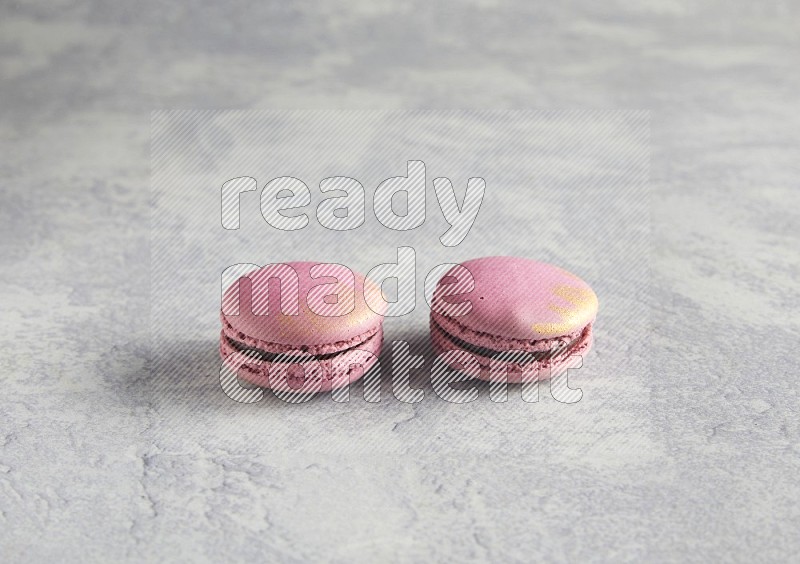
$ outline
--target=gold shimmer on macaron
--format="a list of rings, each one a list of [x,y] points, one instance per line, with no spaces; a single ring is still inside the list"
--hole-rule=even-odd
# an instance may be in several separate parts
[[[353,326],[362,323],[364,319],[370,317],[373,313],[363,300],[359,300],[356,295],[356,289],[352,286],[338,281],[330,284],[334,287],[323,298],[323,303],[330,305],[334,305],[324,301],[326,297],[335,296],[340,299],[344,295],[343,303],[347,304],[348,312],[341,315],[322,315],[313,311],[307,303],[301,300],[300,307],[301,312],[297,315],[285,315],[281,313],[277,316],[279,324],[278,335],[284,337],[288,335],[290,328],[301,327],[309,327],[319,331],[324,331],[337,324],[344,324],[348,326]],[[382,290],[366,280],[364,286],[364,293],[378,293]]]
[[[587,323],[592,314],[598,307],[598,301],[594,292],[590,289],[565,285],[559,285],[553,288],[551,293],[572,305],[565,307],[552,302],[547,307],[561,316],[561,321],[552,323],[537,323],[532,326],[533,331],[541,335],[551,337],[563,335],[575,330],[577,325],[583,322]]]

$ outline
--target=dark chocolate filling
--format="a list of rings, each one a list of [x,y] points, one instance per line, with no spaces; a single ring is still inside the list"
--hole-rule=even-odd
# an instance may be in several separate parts
[[[232,347],[238,351],[248,354],[254,358],[266,362],[274,362],[278,360],[284,363],[299,363],[306,362],[312,359],[319,361],[329,359],[348,351],[357,348],[366,343],[376,336],[380,332],[376,332],[363,342],[357,344],[342,350],[328,353],[314,355],[306,354],[291,354],[293,351],[281,353],[275,353],[252,347],[248,345],[225,336],[226,340]]]
[[[523,351],[515,349],[507,350],[496,350],[471,344],[448,333],[437,324],[437,328],[446,339],[458,348],[475,354],[488,359],[494,359],[523,365],[532,362],[544,360],[568,353],[571,349],[583,339],[586,329],[582,331],[579,337],[567,342],[563,342],[558,346],[548,351],[535,352]]]

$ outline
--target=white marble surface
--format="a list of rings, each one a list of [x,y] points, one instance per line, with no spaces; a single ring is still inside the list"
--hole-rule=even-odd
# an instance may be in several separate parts
[[[798,166],[800,14],[791,2],[687,1],[534,3],[477,1],[451,8],[424,1],[399,4],[363,0],[349,3],[198,2],[187,8],[95,2],[4,3],[0,9],[0,124],[2,309],[0,373],[0,557],[3,561],[72,562],[194,560],[365,561],[789,561],[800,552],[800,434],[797,382],[800,179]],[[652,287],[649,304],[653,338],[649,370],[620,372],[626,386],[580,381],[586,397],[572,407],[544,398],[533,410],[449,408],[442,402],[331,405],[318,401],[298,407],[271,400],[245,409],[219,395],[212,369],[216,351],[202,341],[188,346],[185,361],[197,364],[197,380],[172,382],[149,378],[149,116],[152,108],[620,108],[652,111]]]

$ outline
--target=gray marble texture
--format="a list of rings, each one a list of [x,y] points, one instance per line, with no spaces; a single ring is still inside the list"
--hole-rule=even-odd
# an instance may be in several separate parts
[[[212,2],[205,0],[183,5],[67,1],[0,3],[0,244],[2,323],[0,327],[0,560],[5,562],[212,561],[356,562],[509,561],[787,562],[800,555],[800,433],[796,351],[799,336],[798,283],[800,279],[800,112],[800,11],[789,1],[499,2]],[[176,364],[195,367],[196,378],[153,379],[150,365],[150,111],[165,108],[361,109],[566,108],[650,110],[650,290],[643,298],[650,326],[648,359],[631,343],[631,365],[617,367],[616,379],[598,367],[626,346],[608,334],[589,360],[600,377],[578,376],[585,398],[569,406],[546,397],[531,406],[455,405],[431,399],[417,404],[313,401],[298,407],[271,400],[244,407],[221,396],[215,376],[216,349],[202,335],[175,350]],[[404,327],[394,325],[395,335],[416,338]]]

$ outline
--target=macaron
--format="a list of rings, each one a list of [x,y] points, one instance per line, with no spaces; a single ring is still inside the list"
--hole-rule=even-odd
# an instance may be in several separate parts
[[[453,267],[444,275],[435,288],[431,305],[430,330],[434,349],[445,364],[469,372],[472,376],[485,380],[500,380],[505,378],[511,383],[549,378],[555,371],[568,365],[573,366],[576,354],[584,357],[593,345],[593,327],[598,309],[598,299],[591,287],[577,276],[557,266],[525,258],[497,256],[474,259]]]
[[[220,354],[227,369],[236,370],[239,377],[258,386],[286,392],[310,393],[334,390],[359,379],[377,362],[383,339],[383,311],[373,311],[366,303],[363,293],[381,291],[359,274],[342,265],[312,262],[290,262],[265,266],[237,279],[222,295],[221,316]]]

